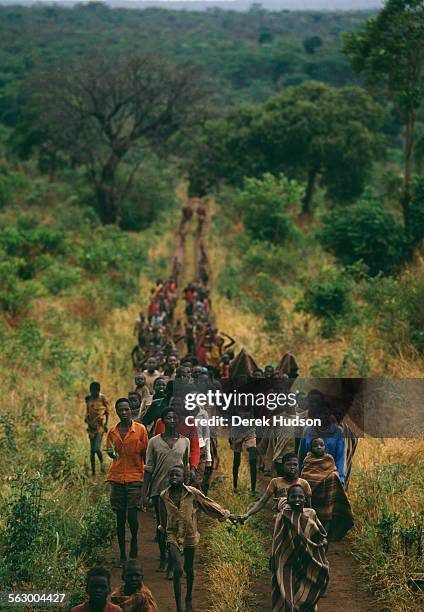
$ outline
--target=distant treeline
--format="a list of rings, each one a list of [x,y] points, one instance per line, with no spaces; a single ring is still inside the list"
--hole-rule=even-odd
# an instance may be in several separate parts
[[[91,2],[70,7],[36,5],[29,7],[13,5],[0,6],[0,119],[7,123],[14,122],[16,84],[36,66],[89,54],[95,49],[104,48],[119,54],[153,52],[178,63],[193,62],[206,72],[218,104],[243,101],[258,102],[289,85],[295,85],[313,79],[337,86],[349,85],[353,79],[349,61],[341,52],[340,34],[360,29],[370,12],[267,12],[257,8],[245,13],[233,11],[213,10],[206,12],[148,9],[140,11],[125,9],[112,9],[102,3]]]

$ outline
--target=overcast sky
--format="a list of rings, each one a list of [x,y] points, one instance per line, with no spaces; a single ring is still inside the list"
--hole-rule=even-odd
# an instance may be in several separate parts
[[[263,0],[259,2],[265,9],[271,10],[360,10],[377,8],[383,4],[383,0]],[[153,0],[107,0],[107,4],[114,6],[129,6],[142,8],[148,6],[164,6],[169,5],[174,8],[203,9],[213,6],[218,6],[223,9],[236,10],[247,10],[254,0],[161,0],[157,1]],[[41,2],[52,4],[74,4],[80,2],[88,2],[86,0],[0,0],[0,4],[35,4]]]

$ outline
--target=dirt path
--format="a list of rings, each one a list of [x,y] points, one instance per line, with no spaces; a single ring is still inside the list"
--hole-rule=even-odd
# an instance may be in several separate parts
[[[139,553],[138,558],[143,567],[145,584],[150,588],[156,599],[161,612],[175,612],[173,589],[173,583],[165,578],[165,573],[156,571],[159,565],[159,551],[158,546],[154,539],[156,531],[156,524],[153,510],[149,510],[145,513],[139,511]],[[207,609],[207,595],[205,587],[206,576],[199,560],[201,552],[199,548],[195,565],[196,577],[194,586],[193,599],[195,610],[203,612]],[[112,589],[122,585],[121,573],[122,569],[116,566],[119,560],[119,551],[116,539],[114,545],[114,566],[111,571]],[[129,533],[127,528],[127,547],[129,550]],[[185,579],[183,579],[183,599],[185,595]]]
[[[166,579],[164,572],[157,571],[159,564],[159,549],[155,541],[156,527],[156,522],[153,510],[145,512],[139,512],[139,553],[138,557],[144,572],[144,582],[150,588],[156,599],[161,612],[175,612],[175,607],[173,589],[173,582]],[[176,318],[184,319],[184,301],[181,296],[181,291],[185,283],[192,280],[189,276],[192,272],[191,267],[197,269],[197,258],[200,253],[199,248],[196,243],[196,253],[194,259],[187,257],[187,252],[190,248],[192,242],[197,242],[200,238],[195,231],[195,224],[194,220],[190,221],[182,221],[175,234],[173,256],[171,266],[172,273],[178,282],[179,297],[176,310]],[[199,612],[205,612],[208,608],[208,602],[206,585],[207,577],[200,561],[202,554],[202,544],[196,552],[195,570],[196,576],[193,593],[193,608]],[[119,565],[119,550],[116,538],[113,543],[113,566],[111,570],[111,576],[112,590],[122,584],[122,569]],[[126,537],[128,551],[130,544],[130,538],[129,529],[127,524]],[[183,578],[182,596],[185,597],[185,579]]]
[[[348,540],[343,542],[331,544],[329,550],[330,572],[330,584],[326,595],[319,603],[319,612],[339,612],[343,610],[350,612],[366,612],[380,609],[375,601],[361,589],[360,581],[357,577],[357,565],[349,550]],[[194,220],[183,223],[176,232],[172,266],[174,274],[178,279],[178,288],[180,293],[184,283],[202,275],[209,276],[209,264],[205,246],[205,224],[199,232]],[[151,510],[146,513],[139,513],[140,530],[139,535],[139,559],[143,567],[146,585],[151,589],[157,600],[161,612],[171,612],[175,610],[172,581],[166,580],[164,572],[157,572],[159,561],[159,553],[157,544],[154,540],[156,529],[154,514]],[[199,612],[208,610],[207,576],[200,561],[202,550],[197,550],[196,577],[193,598],[195,609]],[[256,598],[255,609],[271,610],[271,577],[269,572],[253,581],[251,588]],[[116,540],[114,546],[115,566],[112,570],[112,583],[113,589],[121,584],[121,568],[117,567],[119,556]],[[177,305],[176,318],[184,318],[184,305],[181,293]],[[259,475],[260,489],[265,489],[269,479]],[[273,523],[272,512],[268,512],[268,518],[271,530]],[[185,585],[183,581],[183,597],[185,592]]]
[[[361,582],[356,575],[358,568],[355,560],[349,552],[349,545],[347,541],[330,544],[328,556],[330,564],[330,582],[326,596],[319,601],[318,612],[368,612],[381,610],[381,605],[375,602],[361,587]],[[257,609],[264,610],[271,610],[271,575],[267,574],[254,582],[252,588],[257,600]]]
[[[344,609],[347,612],[367,612],[373,610],[381,610],[381,605],[376,603],[361,587],[360,581],[356,574],[358,570],[357,563],[350,553],[348,539],[343,541],[330,544],[328,555],[330,566],[330,582],[326,597],[321,600],[319,606],[319,612],[339,612]]]

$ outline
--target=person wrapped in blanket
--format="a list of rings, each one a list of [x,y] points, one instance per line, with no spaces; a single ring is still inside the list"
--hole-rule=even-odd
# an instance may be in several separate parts
[[[345,479],[345,442],[343,430],[337,423],[331,412],[329,405],[322,394],[318,391],[311,391],[308,396],[309,414],[309,418],[314,419],[319,419],[321,424],[313,426],[307,426],[304,430],[302,439],[301,439],[298,453],[300,469],[302,470],[305,458],[307,454],[311,449],[311,444],[313,439],[319,437],[325,441],[326,448],[326,452],[333,457],[340,480],[344,485]]]
[[[339,476],[333,456],[326,452],[326,447],[324,439],[316,436],[311,442],[311,450],[306,454],[301,475],[309,484],[312,490],[311,503],[328,534],[329,541],[339,541],[352,527],[354,522],[349,501]]]
[[[281,498],[276,519],[273,537],[271,562],[272,580],[272,612],[311,612],[317,609],[317,602],[325,593],[329,580],[329,565],[326,555],[326,532],[315,512],[312,508],[304,508],[305,498],[305,492],[299,484],[294,484],[287,491],[287,502]]]

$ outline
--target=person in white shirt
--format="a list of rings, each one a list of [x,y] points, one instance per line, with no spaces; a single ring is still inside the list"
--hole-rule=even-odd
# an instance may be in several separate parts
[[[205,471],[206,469],[210,470],[212,467],[212,461],[211,446],[210,431],[209,424],[201,425],[199,421],[209,419],[209,415],[207,409],[204,407],[197,405],[193,413],[197,420],[196,422],[196,426],[199,442],[200,458],[197,473],[197,480],[199,487],[203,492],[203,484]]]

